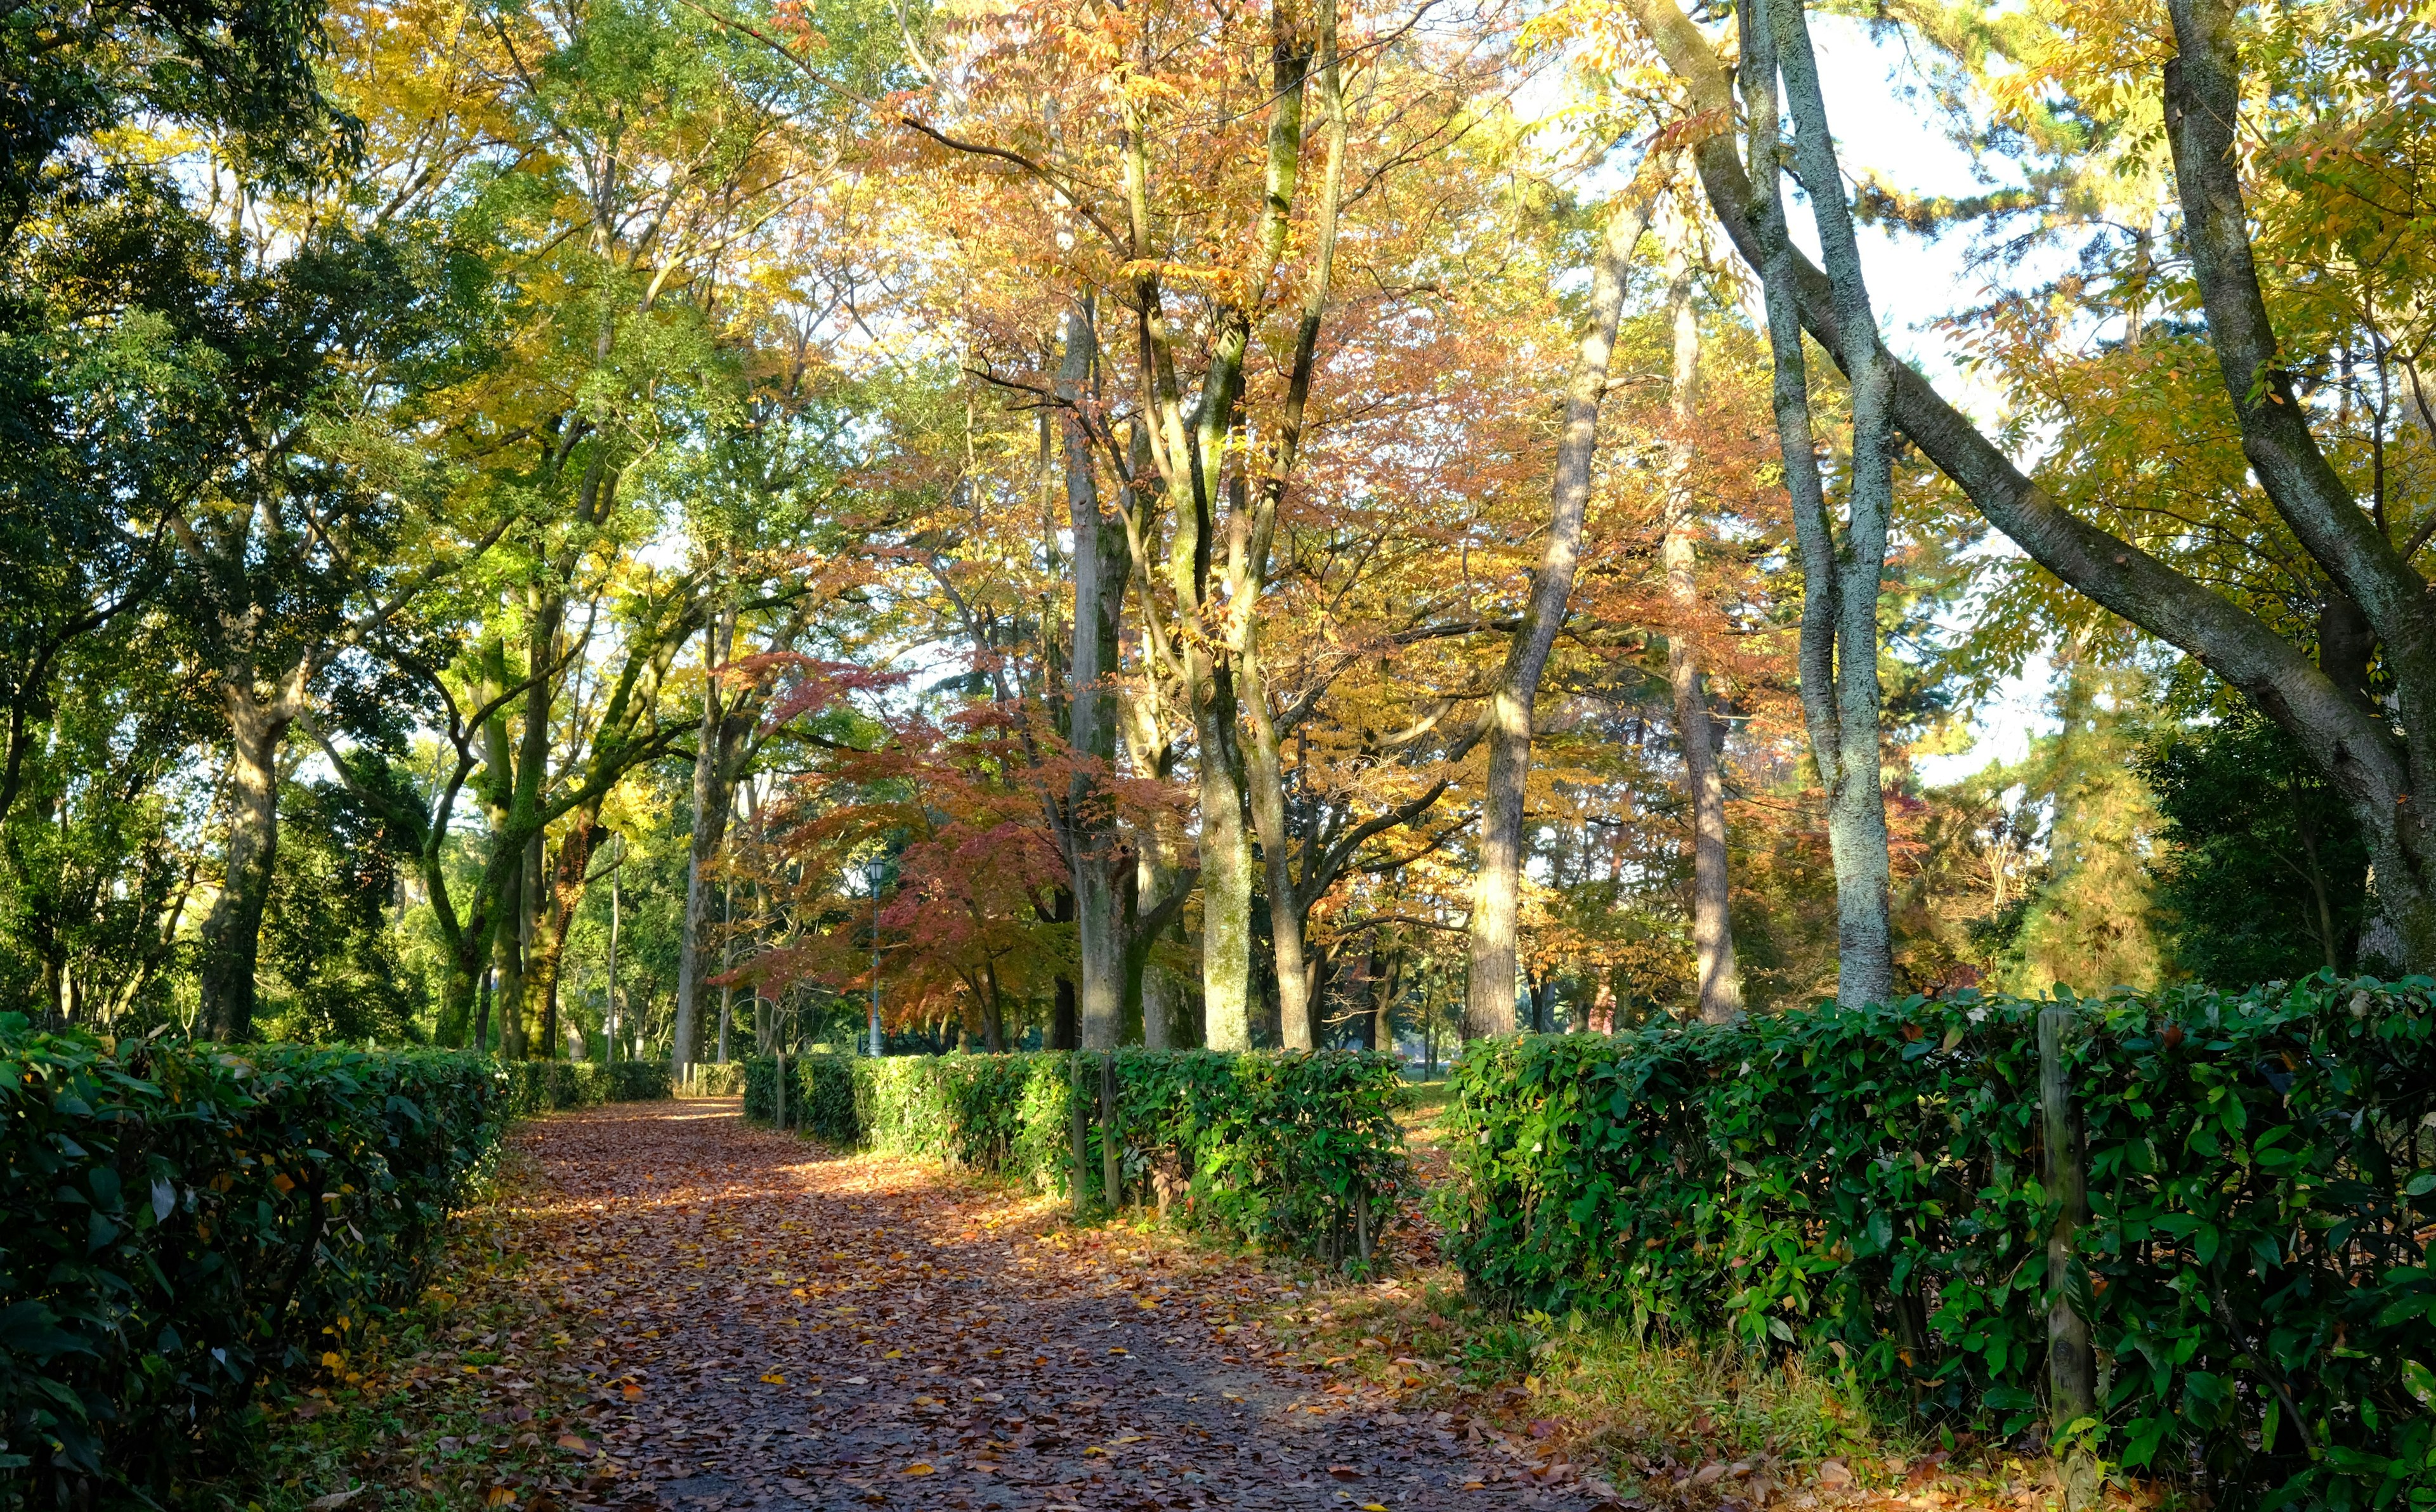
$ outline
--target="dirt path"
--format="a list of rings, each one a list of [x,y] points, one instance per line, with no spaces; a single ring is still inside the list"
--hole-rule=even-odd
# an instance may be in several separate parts
[[[1602,1501],[1556,1465],[1505,1451],[1445,1415],[1400,1414],[1393,1391],[1303,1367],[1254,1326],[1285,1284],[1275,1273],[1121,1226],[1073,1231],[1051,1203],[955,1182],[926,1162],[826,1156],[808,1143],[747,1127],[728,1102],[612,1105],[535,1122],[519,1138],[553,1191],[542,1199],[541,1277],[604,1328],[590,1368],[605,1381],[582,1443],[621,1469],[592,1484],[602,1500],[685,1507],[935,1508],[1592,1508]]]

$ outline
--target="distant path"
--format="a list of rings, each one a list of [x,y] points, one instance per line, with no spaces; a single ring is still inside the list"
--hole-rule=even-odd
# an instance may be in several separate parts
[[[1053,1203],[956,1181],[927,1161],[824,1155],[816,1146],[745,1125],[730,1102],[619,1104],[535,1121],[518,1138],[556,1191],[531,1252],[551,1275],[537,1277],[600,1311],[606,1373],[633,1381],[591,1424],[594,1444],[621,1467],[604,1500],[681,1507],[994,1509],[1305,1508],[1589,1508],[1598,1501],[1575,1486],[1538,1486],[1521,1463],[1458,1437],[1432,1416],[1398,1415],[1385,1396],[1270,1361],[1247,1325],[1282,1284],[1269,1272],[1125,1230],[1066,1230]]]

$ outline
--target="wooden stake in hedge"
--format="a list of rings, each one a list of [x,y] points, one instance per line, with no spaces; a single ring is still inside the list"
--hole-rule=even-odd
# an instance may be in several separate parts
[[[2099,1487],[2097,1466],[2084,1425],[2097,1417],[2094,1347],[2089,1320],[2074,1301],[2071,1279],[2078,1229],[2088,1218],[2082,1132],[2071,1090],[2067,1037],[2079,1030],[2074,1008],[2057,1003],[2039,1014],[2040,1097],[2044,1158],[2042,1178],[2055,1210],[2047,1243],[2050,1433],[2062,1450],[2059,1462],[2067,1512],[2097,1506]]]
[[[1072,1087],[1070,1099],[1072,1152],[1071,1194],[1073,1212],[1077,1220],[1086,1213],[1088,1202],[1088,1115],[1087,1111],[1085,1082],[1086,1056],[1078,1052],[1070,1058]]]
[[[1121,1208],[1121,1129],[1112,1051],[1104,1051],[1101,1056],[1100,1078],[1100,1111],[1104,1196],[1112,1212]]]

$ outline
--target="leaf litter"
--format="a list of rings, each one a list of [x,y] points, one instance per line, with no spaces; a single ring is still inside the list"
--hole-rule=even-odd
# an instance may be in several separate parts
[[[1073,1227],[1060,1203],[962,1179],[927,1161],[829,1154],[795,1138],[746,1126],[728,1102],[612,1105],[536,1121],[519,1136],[533,1184],[520,1225],[528,1291],[549,1299],[558,1330],[527,1329],[583,1377],[586,1400],[553,1440],[584,1472],[548,1486],[506,1488],[528,1509],[543,1499],[581,1507],[1017,1509],[1596,1507],[1612,1494],[1558,1461],[1509,1454],[1461,1414],[1400,1412],[1398,1389],[1305,1363],[1275,1307],[1296,1285],[1280,1272],[1122,1224]]]

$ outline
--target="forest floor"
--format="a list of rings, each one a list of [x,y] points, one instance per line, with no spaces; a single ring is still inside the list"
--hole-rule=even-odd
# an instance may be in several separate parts
[[[1545,1318],[1492,1319],[1469,1307],[1436,1260],[1426,1217],[1408,1207],[1392,1236],[1402,1266],[1383,1280],[1354,1284],[1215,1249],[1143,1222],[1073,1223],[1064,1204],[897,1157],[841,1155],[744,1123],[733,1099],[611,1105],[527,1124],[496,1200],[462,1224],[435,1290],[374,1339],[333,1340],[321,1375],[274,1406],[266,1455],[245,1481],[188,1486],[182,1503],[236,1509],[438,1508],[901,1509],[1006,1512],[1202,1507],[1412,1509],[1818,1506],[2031,1508],[2049,1502],[2039,1466],[1961,1446],[1904,1444],[1876,1432],[1831,1382]],[[1443,1168],[1426,1104],[1409,1131],[1423,1176]]]

